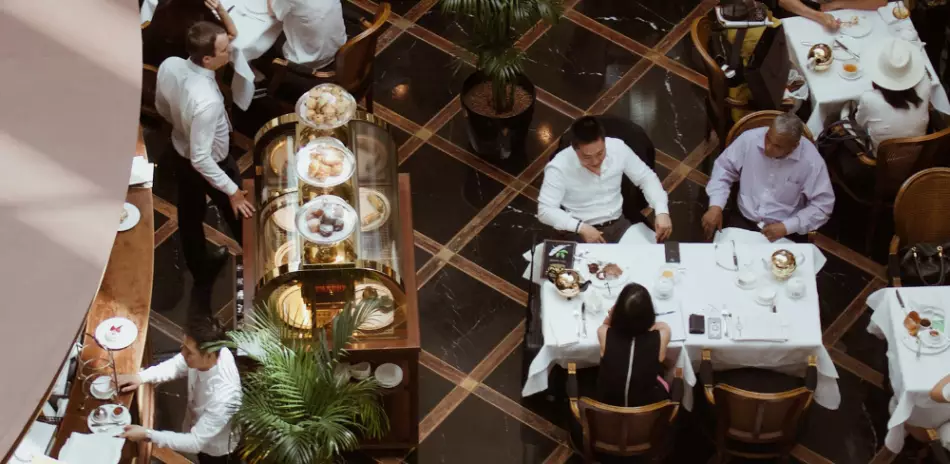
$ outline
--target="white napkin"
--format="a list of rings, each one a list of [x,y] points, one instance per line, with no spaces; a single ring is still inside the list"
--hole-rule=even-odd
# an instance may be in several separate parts
[[[36,457],[44,455],[56,431],[56,426],[42,422],[35,421],[14,452],[13,457],[9,462],[11,464],[30,463],[35,461]]]
[[[133,160],[129,183],[129,185],[134,185],[143,184],[148,182],[152,182],[154,173],[154,164],[148,162],[143,156],[135,156]]]
[[[901,20],[893,15],[893,10],[896,6],[903,2],[891,2],[886,5],[877,9],[878,12],[885,23],[890,24]],[[904,8],[906,9],[906,5]]]
[[[664,322],[670,326],[671,332],[671,336],[670,341],[684,341],[686,338],[686,331],[683,322],[683,317],[682,312],[678,311],[671,314],[661,315],[656,316],[656,321],[660,322]]]
[[[579,343],[578,329],[580,326],[580,320],[572,315],[565,314],[560,317],[554,318],[549,318],[548,322],[550,331],[554,338],[554,344],[559,347],[568,346]]]
[[[117,464],[121,458],[121,451],[125,441],[124,438],[111,437],[103,434],[85,434],[73,432],[61,450],[59,456],[59,460],[68,464]]]
[[[730,241],[734,241],[738,244],[742,243],[749,244],[766,244],[770,243],[766,237],[760,233],[737,228],[726,228],[721,231],[717,231],[714,238],[713,243],[717,243],[722,244],[718,250],[721,255],[716,256],[717,261],[725,264],[732,266]],[[812,256],[816,275],[826,263],[827,259],[818,247],[812,244],[813,251]],[[773,243],[778,244],[792,244],[795,243],[786,238],[782,238]],[[740,265],[743,264],[741,258],[740,254]],[[719,261],[721,258],[726,260]]]
[[[734,327],[730,328],[730,333],[732,339],[736,341],[768,341],[783,342],[788,340],[787,329],[786,325],[780,315],[769,312],[750,312],[735,315],[730,319],[734,319]],[[761,311],[771,311],[762,306]],[[741,330],[738,328],[741,324]]]

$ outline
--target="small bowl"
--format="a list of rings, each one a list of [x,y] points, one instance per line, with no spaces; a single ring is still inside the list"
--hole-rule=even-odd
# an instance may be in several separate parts
[[[353,377],[358,380],[362,380],[367,378],[372,374],[372,369],[370,363],[366,362],[359,362],[361,363],[354,364],[349,367],[349,370]]]
[[[736,283],[740,288],[747,289],[751,288],[755,286],[757,282],[757,277],[754,272],[747,271],[743,271],[738,274],[736,279]]]
[[[776,297],[776,293],[775,289],[770,287],[766,287],[759,290],[756,294],[756,302],[763,305],[771,305],[774,301]]]

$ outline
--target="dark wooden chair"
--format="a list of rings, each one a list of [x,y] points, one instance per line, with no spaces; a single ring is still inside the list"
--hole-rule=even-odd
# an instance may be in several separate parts
[[[157,67],[147,64],[143,64],[142,92],[141,95],[141,113],[147,116],[163,120],[155,107],[155,97],[157,89]]]
[[[333,63],[321,69],[316,69],[279,58],[273,60],[274,72],[267,90],[268,95],[283,101],[295,102],[302,93],[316,85],[328,82],[338,84],[358,100],[365,98],[366,110],[373,113],[373,90],[375,53],[378,40],[383,31],[383,27],[391,13],[390,3],[380,3],[374,18],[370,21],[364,18],[359,18],[359,22],[365,30],[347,41],[337,52]]]
[[[740,135],[745,132],[752,129],[771,126],[772,123],[777,116],[784,113],[778,110],[764,110],[748,114],[735,123],[735,124],[727,134],[725,146],[731,145],[734,140]],[[803,121],[803,135],[814,144],[815,138]]]
[[[810,355],[804,380],[767,370],[746,368],[713,373],[711,350],[705,349],[702,353],[700,375],[706,397],[714,412],[716,420],[714,439],[717,452],[712,462],[722,463],[727,462],[734,456],[750,459],[779,458],[786,463],[796,441],[801,418],[811,403],[817,383],[817,358]]]
[[[611,137],[623,140],[650,169],[655,169],[656,150],[654,145],[644,129],[629,119],[603,115],[596,117],[604,128],[606,137]],[[622,213],[633,224],[640,222],[651,225],[641,211],[649,206],[641,190],[630,181],[627,177],[623,176],[621,183],[621,192],[623,199]],[[557,151],[550,156],[551,161],[562,150],[571,145],[570,131],[560,138]]]
[[[950,168],[930,168],[912,175],[901,187],[896,196],[894,203],[894,216],[895,234],[891,240],[889,249],[888,272],[892,286],[901,286],[899,250],[903,247],[918,243],[942,243],[950,238]]]
[[[869,253],[877,230],[880,215],[886,207],[890,207],[905,182],[916,173],[935,166],[939,157],[950,149],[950,128],[938,132],[922,136],[890,139],[883,142],[878,146],[876,157],[862,159],[863,163],[874,167],[874,178],[871,183],[864,179],[858,182],[848,182],[846,176],[839,171],[836,163],[828,163],[831,179],[841,192],[859,204],[871,208],[864,251]]]
[[[580,423],[583,433],[583,442],[581,446],[585,462],[591,464],[597,461],[601,455],[625,457],[638,456],[647,457],[658,461],[664,457],[672,434],[674,421],[678,413],[684,390],[683,372],[681,368],[676,369],[671,389],[671,399],[640,407],[619,407],[605,404],[585,396],[579,397],[575,363],[568,363],[568,393],[572,415]]]
[[[935,429],[910,426],[905,424],[905,429],[909,435],[919,442],[925,445],[917,453],[915,462],[918,464],[935,462],[941,464],[950,464],[950,454],[943,446],[939,434]]]

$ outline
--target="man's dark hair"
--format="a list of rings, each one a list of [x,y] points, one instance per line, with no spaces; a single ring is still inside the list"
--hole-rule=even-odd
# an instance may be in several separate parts
[[[208,21],[199,21],[192,25],[188,30],[186,36],[186,51],[193,62],[200,65],[203,57],[208,56],[212,57],[215,56],[215,43],[218,35],[227,33],[225,29],[219,25]]]
[[[584,116],[573,123],[571,130],[572,134],[571,143],[573,148],[602,140],[605,135],[604,128],[594,116]]]
[[[185,328],[185,335],[194,340],[199,348],[203,351],[206,343],[217,342],[226,340],[226,334],[223,326],[216,318],[209,316],[190,317]]]

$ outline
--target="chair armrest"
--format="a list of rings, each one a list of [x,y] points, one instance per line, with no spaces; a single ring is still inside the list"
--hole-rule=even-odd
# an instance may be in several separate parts
[[[933,460],[941,464],[950,464],[950,456],[948,456],[947,449],[943,447],[939,434],[935,429],[929,428],[931,429],[926,429],[927,436],[929,440],[928,444],[931,450],[933,456]]]
[[[730,97],[725,97],[724,101],[727,105],[733,109],[744,110],[754,110],[748,103],[737,100]]]
[[[898,254],[900,243],[900,239],[897,235],[893,236],[889,246],[889,250],[887,270],[888,277],[890,281],[891,286],[895,287],[899,287],[902,285],[900,275],[900,258]]]
[[[700,367],[700,378],[703,384],[704,392],[710,404],[714,405],[715,401],[713,393],[714,383],[714,378],[713,369],[711,361],[711,350],[705,348],[702,352],[702,359]]]
[[[568,365],[568,372],[566,393],[569,399],[571,411],[575,418],[579,420],[580,418],[579,410],[577,404],[579,393],[578,382],[576,376],[576,364],[571,361]]]

